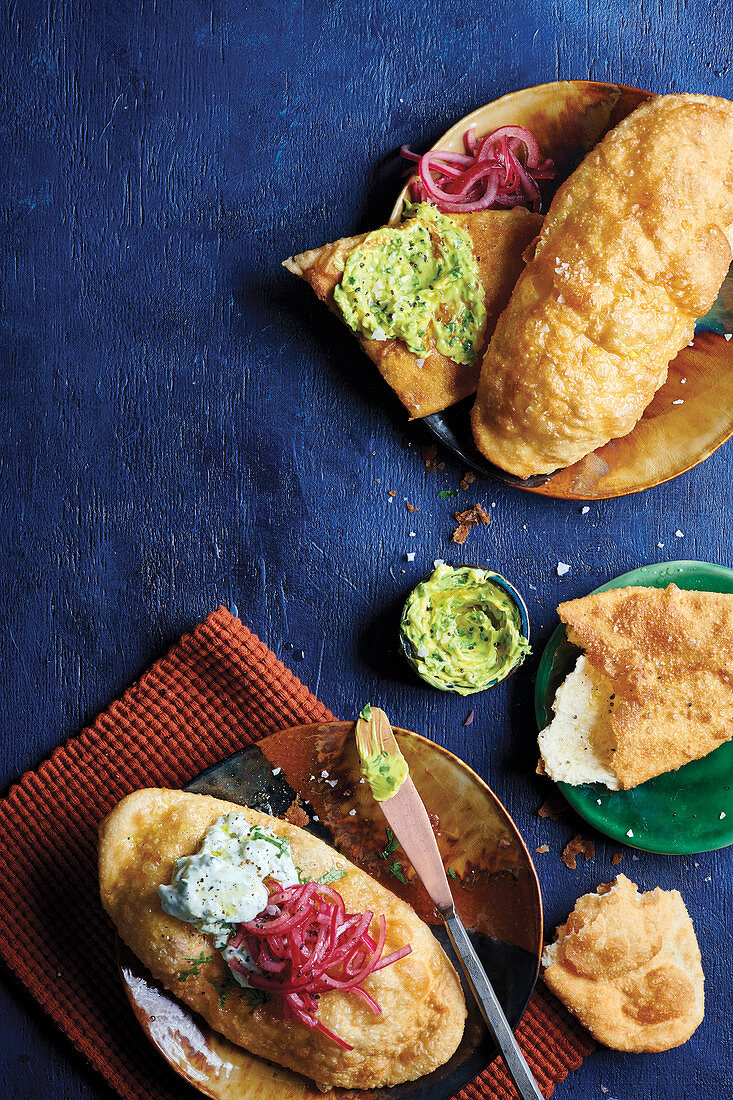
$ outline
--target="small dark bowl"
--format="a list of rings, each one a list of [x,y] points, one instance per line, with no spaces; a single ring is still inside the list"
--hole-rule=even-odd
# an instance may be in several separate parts
[[[519,616],[522,636],[529,642],[530,638],[530,623],[528,609],[524,599],[519,591],[507,578],[485,567],[469,565],[463,563],[452,568],[469,568],[482,569],[491,575],[489,579],[507,594],[516,608]],[[401,650],[412,670],[423,682],[428,683],[422,676],[417,667],[411,644],[405,639],[400,619],[399,640]],[[505,675],[492,681],[483,688],[467,694],[479,694],[508,679],[523,664],[523,658],[519,658]],[[454,694],[461,694],[448,688],[437,688],[432,684],[428,686]],[[412,593],[413,588],[405,601],[405,606]]]

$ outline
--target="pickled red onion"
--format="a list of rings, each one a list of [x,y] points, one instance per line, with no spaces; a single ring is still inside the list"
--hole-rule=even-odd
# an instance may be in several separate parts
[[[542,160],[538,143],[530,131],[520,126],[503,126],[482,138],[477,138],[473,126],[464,133],[465,154],[434,150],[420,156],[403,144],[400,151],[404,158],[417,164],[417,174],[410,185],[413,200],[430,202],[444,212],[469,212],[486,209],[493,206],[510,207],[521,205],[539,211],[541,198],[537,180],[553,179],[556,173],[552,159]],[[517,156],[523,145],[525,150],[524,162]]]
[[[360,914],[348,914],[342,896],[331,887],[310,882],[281,889],[273,885],[266,909],[252,921],[240,924],[229,940],[229,948],[245,948],[258,970],[252,972],[233,957],[227,964],[236,972],[246,977],[251,987],[281,998],[283,1018],[294,1017],[310,1028],[316,1028],[346,1050],[354,1049],[317,1019],[318,996],[332,990],[353,992],[376,1014],[381,1013],[380,1005],[360,986],[370,974],[400,960],[412,951],[409,944],[383,957],[386,938],[386,918],[379,916],[376,941],[368,932],[375,915],[370,910]]]

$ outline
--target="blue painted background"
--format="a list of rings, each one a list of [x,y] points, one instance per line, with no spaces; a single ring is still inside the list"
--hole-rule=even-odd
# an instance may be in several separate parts
[[[696,90],[731,96],[731,5],[675,0],[404,4],[404,0],[215,0],[61,0],[2,4],[3,71],[0,86],[2,256],[0,428],[2,595],[1,785],[7,785],[95,715],[179,635],[221,602],[232,607],[335,712],[350,716],[365,699],[381,703],[397,721],[451,747],[486,777],[515,816],[531,848],[547,842],[551,853],[537,856],[549,930],[567,914],[578,894],[612,877],[611,847],[596,837],[597,856],[573,873],[558,861],[562,845],[581,828],[577,820],[541,821],[535,811],[549,791],[533,774],[536,754],[530,697],[536,660],[507,684],[469,703],[422,687],[403,670],[394,648],[395,611],[409,588],[438,558],[490,565],[514,579],[528,596],[537,656],[553,625],[555,605],[637,565],[679,556],[731,564],[731,444],[691,474],[642,495],[589,507],[549,501],[479,481],[456,501],[439,499],[438,489],[457,487],[462,471],[449,457],[438,473],[426,473],[418,451],[423,438],[348,334],[279,264],[290,253],[383,223],[400,186],[399,143],[425,146],[463,114],[509,90],[559,78],[613,79],[655,90]],[[565,1099],[663,1097],[730,1098],[731,854],[717,853],[691,859],[635,857],[627,850],[620,868],[643,886],[681,887],[698,930],[708,982],[706,1021],[687,1045],[667,1055],[635,1057],[599,1051],[557,1091]],[[9,980],[0,993],[3,1097],[99,1098],[103,1087]],[[463,551],[451,544],[452,510],[478,500],[492,506],[492,525],[473,531]],[[555,573],[559,559],[573,567],[561,580]]]

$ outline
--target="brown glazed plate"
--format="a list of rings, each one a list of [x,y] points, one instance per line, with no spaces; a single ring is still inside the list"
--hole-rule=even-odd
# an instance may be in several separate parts
[[[733,267],[712,310],[698,322],[693,345],[682,350],[670,365],[668,378],[629,435],[612,441],[571,466],[553,473],[523,480],[488,463],[474,445],[469,416],[473,398],[422,419],[439,441],[471,468],[510,485],[557,499],[584,500],[611,498],[637,492],[668,481],[701,463],[733,435],[733,340],[727,341],[724,334],[733,332]],[[617,84],[582,81],[566,81],[546,84],[510,93],[464,117],[436,142],[433,148],[463,152],[463,133],[473,125],[479,137],[507,123],[524,125],[535,135],[544,154],[554,158],[559,176],[543,194],[543,209],[547,209],[553,193],[603,135],[653,94]],[[392,222],[399,220],[409,184],[401,192],[390,217]]]
[[[465,923],[513,1028],[518,1024],[537,979],[542,943],[542,903],[536,872],[522,838],[502,804],[476,773],[451,753],[417,734],[395,729],[396,737],[434,824],[440,850],[449,869],[457,911]],[[213,767],[187,785],[186,790],[237,802],[278,817],[287,816],[332,846],[411,904],[432,929],[450,956],[451,950],[439,919],[414,871],[399,848],[386,860],[380,854],[387,842],[385,821],[366,784],[360,783],[352,723],[333,722],[303,726],[276,733]],[[118,961],[127,996],[143,1030],[176,1072],[204,1095],[224,1100],[313,1100],[323,1095],[311,1081],[254,1056],[217,1034],[197,1015],[156,982],[127,948],[118,940]],[[464,989],[469,1014],[462,1042],[449,1063],[418,1081],[390,1088],[363,1091],[334,1088],[329,1094],[336,1100],[365,1098],[443,1100],[467,1084],[497,1055],[468,990]],[[390,869],[396,862],[406,881],[402,884]]]

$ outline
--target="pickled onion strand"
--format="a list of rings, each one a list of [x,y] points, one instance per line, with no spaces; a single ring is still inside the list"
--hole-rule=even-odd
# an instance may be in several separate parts
[[[379,915],[376,939],[368,933],[375,916],[368,910],[361,914],[347,914],[344,899],[337,891],[325,885],[310,883],[276,890],[270,895],[268,913],[261,913],[252,921],[241,924],[232,934],[228,944],[246,949],[258,969],[249,971],[237,958],[228,961],[232,971],[246,977],[249,986],[281,998],[283,1018],[296,1018],[310,1028],[316,1028],[346,1049],[353,1049],[317,1019],[318,996],[333,990],[352,992],[375,1013],[382,1012],[377,1002],[361,985],[371,973],[404,957],[413,950],[409,944],[383,958],[386,939],[386,917]]]
[[[432,203],[445,212],[469,212],[496,207],[529,206],[539,211],[541,197],[537,181],[553,179],[557,173],[550,158],[542,160],[538,143],[530,131],[523,127],[510,125],[501,127],[477,140],[474,127],[470,127],[463,135],[465,154],[434,150],[420,156],[405,146],[400,147],[402,155],[416,165],[409,187],[413,201]]]

